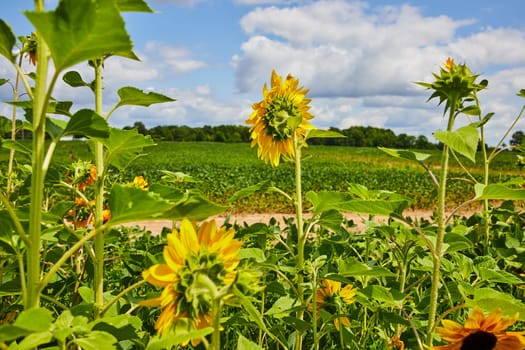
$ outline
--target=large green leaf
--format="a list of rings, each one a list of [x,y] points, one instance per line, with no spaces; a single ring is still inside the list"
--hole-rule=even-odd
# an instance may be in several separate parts
[[[116,4],[118,8],[121,12],[153,12],[153,11],[144,0],[116,0]]]
[[[427,159],[432,155],[424,153],[423,153],[407,150],[401,150],[393,149],[382,147],[378,147],[378,149],[394,157],[399,158],[405,159],[418,162],[422,162]]]
[[[109,138],[95,138],[99,141],[103,143],[106,149],[105,162],[114,166],[121,170],[125,168],[129,163],[137,157],[139,152],[145,147],[154,145],[154,143],[149,135],[147,136],[140,134],[135,129],[127,130],[122,130],[115,128],[109,128]]]
[[[170,334],[167,336],[161,338],[157,336],[151,338],[145,350],[160,350],[171,349],[182,343],[186,343],[193,339],[199,339],[205,337],[213,332],[213,327],[208,327],[193,331],[189,331],[185,333]]]
[[[519,301],[509,294],[497,291],[491,288],[481,288],[475,290],[472,299],[466,299],[466,305],[471,307],[478,306],[484,310],[489,312],[497,309],[501,309],[503,315],[509,316],[513,316],[517,313],[519,313],[518,319],[521,321],[525,321],[525,306],[520,299]]]
[[[132,43],[125,28],[125,24],[115,3],[111,0],[62,0],[54,11],[44,12],[25,12],[26,16],[48,45],[57,71],[61,71],[78,63],[112,54],[120,55],[133,58]]]
[[[92,110],[86,109],[82,109],[74,114],[71,118],[67,124],[63,133],[63,136],[72,135],[82,135],[88,137],[92,137],[105,138],[109,136],[109,127],[107,121],[102,117],[97,114]]]
[[[174,204],[162,198],[159,194],[143,190],[135,187],[117,184],[112,187],[109,197],[109,207],[111,211],[111,217],[110,222],[115,225],[129,222],[166,217],[164,213],[175,205]]]
[[[82,349],[87,350],[114,349],[118,348],[114,345],[118,340],[112,335],[106,332],[98,331],[90,331],[86,337],[79,338],[73,339],[73,342],[78,345]]]
[[[16,39],[10,27],[7,23],[0,19],[0,55],[6,57],[10,62],[14,62],[15,57],[12,52],[14,46],[16,42]]]
[[[164,217],[174,220],[179,220],[185,218],[192,220],[203,220],[223,212],[229,208],[229,207],[217,204],[201,196],[200,194],[188,192],[176,205],[163,214]]]
[[[434,133],[435,138],[448,146],[452,150],[464,156],[473,162],[475,162],[475,154],[477,149],[479,136],[477,129],[474,127],[469,125],[460,128],[454,131],[447,131],[439,130]]]
[[[118,106],[128,105],[149,106],[153,104],[159,103],[172,102],[176,100],[166,96],[158,93],[152,92],[145,93],[141,90],[134,87],[124,87],[118,90],[118,95],[120,96],[120,100]]]
[[[339,274],[345,277],[349,277],[350,276],[354,277],[361,276],[384,277],[393,277],[396,275],[391,272],[383,267],[375,266],[369,266],[361,262],[354,258],[348,259],[340,259],[338,262]]]
[[[381,199],[373,200],[353,199],[351,194],[332,191],[311,192],[311,191],[306,194],[306,198],[312,203],[314,212],[316,214],[330,210],[337,210],[374,215],[383,215],[388,216],[394,214],[401,214],[408,204],[408,200],[383,200]]]
[[[492,184],[486,185],[480,184],[476,184],[475,187],[476,198],[480,200],[525,200],[525,190],[521,189],[513,189],[501,184]]]
[[[242,350],[265,350],[257,344],[244,337],[241,334],[238,339],[237,345],[237,349]]]
[[[232,203],[236,202],[238,200],[246,197],[256,193],[264,193],[269,192],[272,187],[270,180],[265,180],[257,184],[246,187],[236,192],[230,197],[229,202]]]

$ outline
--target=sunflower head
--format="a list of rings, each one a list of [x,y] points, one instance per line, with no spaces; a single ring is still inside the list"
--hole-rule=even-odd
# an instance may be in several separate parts
[[[416,83],[430,90],[433,90],[432,94],[427,100],[431,100],[435,98],[439,98],[439,104],[445,103],[444,114],[451,108],[458,112],[465,107],[465,103],[476,99],[476,93],[486,88],[488,84],[488,80],[476,81],[479,75],[472,72],[466,64],[456,64],[452,58],[448,58],[444,64],[440,69],[440,74],[433,73],[435,81],[431,83],[420,82]]]
[[[341,283],[337,281],[326,279],[322,279],[320,288],[318,288],[316,292],[317,308],[322,309],[333,315],[339,315],[345,313],[348,305],[352,304],[354,301],[354,297],[356,293],[351,284],[341,288]],[[347,327],[351,326],[348,317],[340,316],[334,319],[334,324],[337,330],[339,331],[341,324]]]
[[[503,317],[500,309],[492,311],[487,317],[479,307],[475,307],[467,320],[462,325],[450,320],[442,320],[443,327],[437,327],[436,331],[442,340],[452,343],[447,345],[435,346],[431,349],[438,350],[506,350],[521,349],[525,348],[525,332],[521,331],[515,332],[508,332],[504,330],[515,323],[517,319],[517,314],[513,318]]]
[[[136,176],[133,180],[133,181],[129,183],[129,185],[135,187],[139,188],[143,190],[147,190],[148,188],[148,181],[144,179],[145,178],[141,175],[142,176]]]
[[[284,81],[276,72],[272,70],[271,85],[270,90],[265,83],[263,90],[263,100],[252,105],[253,111],[245,123],[253,125],[250,130],[252,142],[251,147],[258,146],[258,157],[274,166],[278,166],[282,156],[293,158],[295,156],[294,137],[301,145],[305,145],[308,130],[315,128],[308,121],[314,117],[309,112],[311,100],[305,97],[309,90],[299,87],[299,81],[289,74]]]
[[[237,274],[237,267],[240,260],[238,256],[242,243],[234,238],[235,230],[224,227],[217,228],[214,220],[202,223],[198,229],[190,221],[185,219],[181,222],[179,230],[175,230],[167,236],[167,244],[164,249],[163,254],[165,263],[155,265],[143,272],[143,278],[152,285],[163,288],[160,297],[143,301],[140,305],[149,306],[159,306],[163,309],[156,323],[155,327],[159,333],[174,332],[181,328],[181,323],[191,330],[203,328],[209,323],[213,293],[206,290],[210,284],[217,289],[221,289],[233,284],[236,280]],[[204,279],[208,284],[202,284]]]

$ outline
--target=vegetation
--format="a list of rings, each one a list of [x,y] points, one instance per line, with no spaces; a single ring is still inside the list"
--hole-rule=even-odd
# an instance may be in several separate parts
[[[13,86],[13,115],[1,124],[7,133],[2,140],[0,197],[0,349],[211,349],[436,349],[525,349],[525,308],[523,304],[525,246],[524,180],[514,164],[525,165],[523,135],[513,133],[514,152],[504,151],[503,143],[525,111],[524,105],[497,146],[489,150],[484,139],[495,113],[483,113],[479,96],[489,84],[466,66],[448,59],[431,82],[419,82],[444,109],[448,128],[433,133],[442,146],[430,151],[380,147],[372,148],[314,145],[317,140],[338,139],[343,130],[319,130],[310,125],[309,98],[294,76],[281,77],[273,70],[270,84],[250,116],[252,149],[246,143],[158,142],[136,128],[121,130],[107,123],[115,109],[169,102],[174,98],[125,86],[118,90],[119,100],[107,113],[102,109],[104,62],[116,55],[135,59],[121,11],[152,11],[143,0],[60,0],[56,10],[45,12],[43,0],[36,0],[34,11],[24,12],[38,34],[16,37],[7,23],[0,19],[0,52],[18,74]],[[227,222],[219,228],[211,217],[229,210],[291,211],[295,216],[280,224],[276,220],[250,225]],[[71,102],[52,99],[56,79],[60,77],[73,88],[86,89],[95,96],[93,109],[73,110]],[[172,227],[158,236],[127,226],[131,221],[172,220]],[[403,215],[406,209],[414,205],[433,208],[433,218],[418,220]],[[93,68],[94,81],[85,81],[79,72],[68,70],[82,62]],[[344,217],[344,212],[361,213],[365,219],[365,229],[358,229]],[[18,140],[15,133],[20,127],[31,130],[31,140]],[[472,204],[478,210],[462,218],[457,211]],[[28,56],[37,70],[27,73],[22,58]],[[467,117],[471,123],[457,128],[456,120]],[[376,224],[374,216],[388,216],[387,223]],[[62,141],[70,136],[81,136],[88,141]],[[17,109],[23,109],[24,121],[17,119]],[[517,97],[525,99],[525,89]]]

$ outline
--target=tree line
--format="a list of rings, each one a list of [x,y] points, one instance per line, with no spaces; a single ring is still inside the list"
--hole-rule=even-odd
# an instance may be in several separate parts
[[[416,136],[408,135],[404,133],[397,135],[391,130],[368,126],[353,126],[346,129],[330,128],[329,131],[334,131],[344,136],[340,138],[316,138],[310,139],[308,143],[314,145],[330,145],[364,147],[375,147],[379,146],[386,147],[410,149],[408,148],[423,149],[429,149],[436,148],[437,144],[430,142],[424,135]],[[194,127],[173,125],[163,126],[156,126],[149,129],[141,122],[135,122],[133,126],[128,126],[124,129],[137,129],[140,134],[149,135],[156,141],[197,141],[220,142],[234,143],[241,142],[250,142],[249,126],[227,125]]]

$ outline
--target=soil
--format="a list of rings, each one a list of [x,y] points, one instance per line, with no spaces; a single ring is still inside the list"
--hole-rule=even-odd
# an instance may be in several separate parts
[[[251,225],[257,223],[261,223],[268,224],[273,217],[280,223],[284,223],[285,219],[294,217],[294,213],[239,213],[229,215],[229,223],[242,225],[244,224]],[[125,225],[131,227],[138,227],[141,229],[152,232],[154,234],[158,234],[162,232],[163,228],[172,228],[172,221],[166,220],[153,220],[149,221],[132,222]],[[363,230],[366,226],[366,222],[368,218],[367,214],[345,213],[346,218],[353,221],[356,226],[353,229],[357,231]],[[404,216],[414,219],[430,219],[433,211],[429,210],[416,209],[418,210],[404,210]],[[211,218],[215,219],[218,226],[222,225],[228,217],[227,215],[222,214]],[[386,223],[389,217],[380,216],[375,216],[373,220],[377,223]],[[467,212],[459,212],[459,215],[467,215],[472,214],[472,209]],[[309,213],[305,213],[305,217],[309,217]]]

